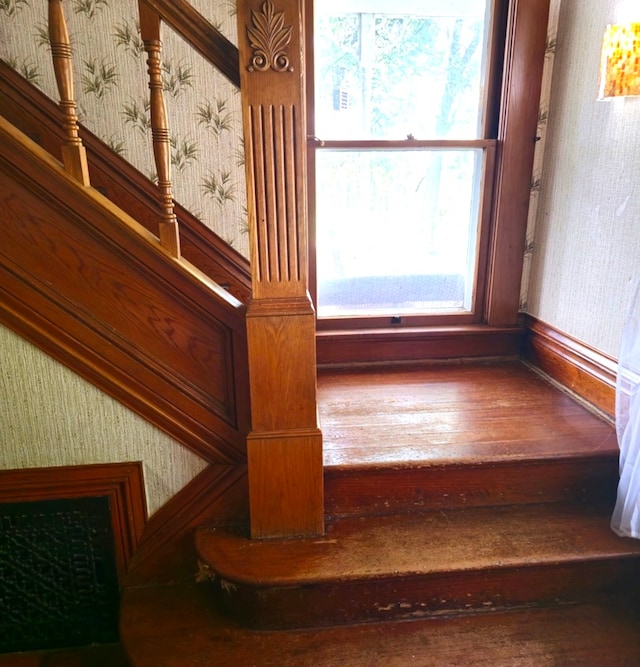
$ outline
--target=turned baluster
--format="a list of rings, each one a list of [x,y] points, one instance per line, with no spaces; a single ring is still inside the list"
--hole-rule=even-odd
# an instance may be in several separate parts
[[[70,42],[61,0],[49,0],[48,6],[49,12],[49,36],[55,75],[60,96],[60,107],[64,115],[64,126],[65,136],[62,148],[62,160],[66,171],[87,187],[90,183],[85,149],[79,136],[76,109],[76,104],[74,98],[73,73]]]
[[[144,1],[139,1],[141,35],[147,55],[150,95],[150,110],[154,156],[158,177],[158,186],[160,193],[161,219],[159,225],[159,235],[161,244],[176,257],[180,257],[180,248],[178,224],[174,211],[170,164],[170,143],[167,117],[163,94],[161,60],[160,19],[158,14],[147,6]]]

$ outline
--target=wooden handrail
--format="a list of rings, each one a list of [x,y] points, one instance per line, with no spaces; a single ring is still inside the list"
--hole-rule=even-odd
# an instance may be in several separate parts
[[[54,70],[60,97],[60,106],[64,116],[64,127],[65,137],[62,148],[62,158],[65,169],[81,183],[86,186],[90,185],[86,152],[78,133],[78,122],[74,95],[73,74],[71,55],[71,45],[62,6],[62,0],[49,0],[48,7],[49,29],[49,36]]]
[[[158,13],[160,18],[164,21],[224,75],[236,87],[240,88],[239,59],[238,49],[189,3],[184,0],[140,0],[140,5],[144,4]]]
[[[158,178],[158,186],[160,193],[161,217],[159,225],[159,236],[161,244],[176,257],[180,257],[180,246],[178,224],[174,209],[171,178],[170,141],[167,117],[163,94],[162,69],[160,54],[162,46],[160,36],[160,16],[144,2],[139,1],[140,30],[145,50],[148,55],[148,66],[150,97],[150,113],[154,155]]]

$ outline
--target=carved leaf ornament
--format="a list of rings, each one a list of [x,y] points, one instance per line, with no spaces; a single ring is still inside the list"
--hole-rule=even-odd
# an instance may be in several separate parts
[[[293,71],[286,53],[286,48],[291,40],[292,26],[285,26],[284,19],[284,12],[275,12],[272,0],[267,0],[263,3],[261,12],[252,10],[252,26],[246,28],[251,47],[254,51],[248,71],[265,71],[272,69],[277,72]]]

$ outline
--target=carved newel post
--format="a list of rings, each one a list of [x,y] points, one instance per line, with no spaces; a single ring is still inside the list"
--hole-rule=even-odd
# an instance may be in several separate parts
[[[303,0],[238,0],[239,43],[251,251],[253,297],[247,311],[247,323],[252,411],[252,430],[248,439],[248,457],[251,527],[252,537],[266,537],[321,534],[324,529],[322,438],[317,422],[316,387],[315,317],[308,291],[308,254],[306,192],[306,133],[304,103],[303,30]]]

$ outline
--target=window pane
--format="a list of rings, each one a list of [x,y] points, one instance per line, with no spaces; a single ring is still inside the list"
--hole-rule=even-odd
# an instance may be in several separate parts
[[[479,193],[483,159],[481,149],[392,151],[342,151],[325,149],[316,152],[317,200],[316,248],[319,316],[382,315],[399,315],[423,312],[463,312],[471,309],[475,272]]]
[[[323,139],[404,139],[410,136],[420,139],[472,139],[481,137],[483,79],[487,48],[487,0],[378,0],[374,2],[362,0],[320,0],[315,5],[315,134]]]

